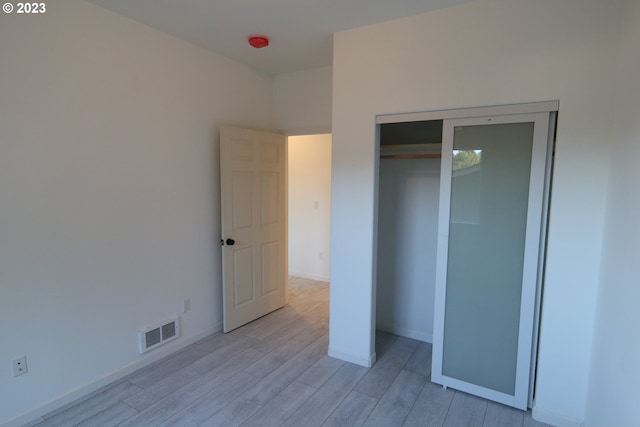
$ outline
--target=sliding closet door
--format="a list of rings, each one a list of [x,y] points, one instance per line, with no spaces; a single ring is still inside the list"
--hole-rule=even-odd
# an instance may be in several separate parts
[[[526,410],[529,384],[535,299],[537,281],[549,119],[548,113],[445,120],[443,130],[440,206],[436,283],[432,380],[437,383]]]

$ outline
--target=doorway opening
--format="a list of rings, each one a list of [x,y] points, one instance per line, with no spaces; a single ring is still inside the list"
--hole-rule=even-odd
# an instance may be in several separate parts
[[[330,282],[330,220],[331,198],[331,152],[332,134],[327,134],[290,136],[287,140],[288,154],[287,168],[288,176],[288,275],[292,276],[321,281]]]

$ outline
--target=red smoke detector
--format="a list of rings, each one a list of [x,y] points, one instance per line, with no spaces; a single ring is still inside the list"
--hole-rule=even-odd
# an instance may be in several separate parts
[[[250,36],[248,39],[249,44],[253,47],[258,49],[260,48],[267,47],[269,44],[269,40],[266,36],[262,36],[259,35],[255,36]]]

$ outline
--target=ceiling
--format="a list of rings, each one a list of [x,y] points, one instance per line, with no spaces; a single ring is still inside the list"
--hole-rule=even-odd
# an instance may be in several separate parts
[[[464,3],[471,0],[86,0],[92,3],[212,51],[246,64],[266,74],[277,74],[332,65],[332,34],[335,32],[413,15]],[[255,34],[267,35],[271,40],[271,46],[256,50],[248,45],[247,37]]]

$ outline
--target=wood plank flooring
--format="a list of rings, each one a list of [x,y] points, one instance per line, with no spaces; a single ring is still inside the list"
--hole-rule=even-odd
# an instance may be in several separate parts
[[[376,343],[377,363],[369,369],[327,356],[328,340],[328,283],[289,277],[289,305],[230,333],[213,335],[65,407],[50,413],[30,425],[39,427],[70,426],[150,426],[257,426],[261,427],[296,426],[373,426],[377,427],[420,426],[541,427],[546,425],[532,420],[530,414],[430,383],[431,345],[383,332],[377,332]]]

